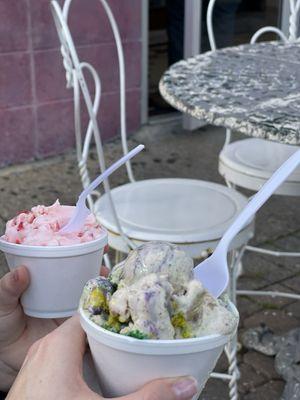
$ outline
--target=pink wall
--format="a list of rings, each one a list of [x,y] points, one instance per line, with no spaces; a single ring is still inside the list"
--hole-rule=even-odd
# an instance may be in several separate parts
[[[72,91],[66,89],[65,75],[59,50],[57,37],[49,7],[50,0],[0,0],[0,121],[1,125],[0,156],[0,165],[19,163],[36,158],[42,158],[61,153],[74,146],[73,110]],[[100,107],[100,122],[103,138],[109,138],[119,134],[119,106],[117,53],[109,24],[98,0],[73,0],[70,17],[70,26],[81,60],[91,62],[98,71],[102,82],[103,94]],[[117,21],[121,33],[126,60],[127,92],[127,120],[129,132],[139,127],[140,119],[141,41],[140,0],[108,0]]]

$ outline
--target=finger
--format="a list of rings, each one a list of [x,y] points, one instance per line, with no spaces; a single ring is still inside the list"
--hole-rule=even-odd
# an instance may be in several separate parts
[[[198,391],[196,379],[190,376],[183,377],[173,378],[154,380],[146,385],[140,390],[130,395],[121,398],[118,400],[138,400],[142,399],[173,400],[190,400]]]
[[[29,283],[29,275],[27,269],[24,267],[20,267],[8,273],[0,279],[0,347],[4,348],[15,342],[22,334],[25,328],[26,322],[24,313],[19,303],[19,299],[21,295],[27,287]]]
[[[5,315],[11,313],[17,307],[21,294],[25,291],[29,284],[29,274],[27,270],[23,265],[3,276],[0,280],[0,315]]]
[[[100,275],[106,277],[108,276],[110,272],[109,268],[105,267],[107,266],[102,265],[100,269]]]

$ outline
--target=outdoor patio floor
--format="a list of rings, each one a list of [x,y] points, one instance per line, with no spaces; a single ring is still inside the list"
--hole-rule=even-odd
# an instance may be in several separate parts
[[[137,179],[162,177],[184,177],[200,179],[223,183],[217,169],[219,152],[224,142],[224,130],[219,128],[206,127],[192,133],[183,131],[179,121],[162,124],[152,125],[143,128],[130,137],[129,146],[132,147],[138,143],[144,143],[147,149],[132,164]],[[25,165],[0,170],[0,231],[3,232],[6,220],[14,216],[17,210],[27,209],[37,204],[50,204],[59,198],[62,204],[74,204],[81,187],[74,151],[66,155]],[[297,251],[300,247],[300,215],[298,198],[274,196],[258,214],[256,225],[256,235],[252,243],[274,249]],[[300,260],[258,256],[251,253],[244,256],[244,273],[239,280],[239,288],[248,289],[272,289],[286,291],[290,289],[300,290]],[[239,354],[241,377],[239,384],[240,398],[244,400],[270,400],[280,399],[284,384],[274,369],[273,358],[242,348]],[[241,297],[238,301],[238,308],[241,315],[240,332],[264,322],[276,333],[283,333],[300,326],[300,308],[298,303],[288,299],[254,298]],[[210,380],[202,396],[202,400],[228,400],[226,383],[218,380]],[[121,155],[120,139],[116,139],[104,145],[108,165]],[[127,180],[124,168],[113,175],[111,180],[112,186],[124,184]],[[90,162],[91,176],[95,175],[99,172],[94,151]],[[5,272],[5,260],[1,254],[0,265],[0,276]],[[225,371],[225,363],[222,358],[218,365],[218,371]]]

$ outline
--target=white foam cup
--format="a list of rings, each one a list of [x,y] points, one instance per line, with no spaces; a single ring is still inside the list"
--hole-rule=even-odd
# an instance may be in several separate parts
[[[22,265],[26,266],[29,271],[30,277],[30,284],[28,288],[21,297],[21,301],[25,314],[35,317],[42,318],[54,318],[67,317],[73,315],[77,310],[80,297],[86,281],[98,275],[101,265],[105,245],[107,244],[107,232],[103,229],[103,233],[95,240],[89,242],[67,246],[32,246],[10,243],[0,239],[0,248],[5,254],[9,269],[12,270]]]
[[[116,397],[126,395],[135,391],[151,380],[161,378],[191,375],[197,379],[199,390],[194,399],[198,398],[214,367],[225,346],[235,332],[227,336],[218,334],[189,339],[171,340],[141,340],[111,332],[102,328],[90,320],[80,305],[79,309],[81,324],[86,333],[102,391],[105,397]],[[238,313],[234,305],[230,303],[230,310],[238,317]]]

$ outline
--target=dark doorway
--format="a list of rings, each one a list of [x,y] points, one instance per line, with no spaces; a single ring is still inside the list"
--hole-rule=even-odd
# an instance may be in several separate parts
[[[175,110],[166,103],[159,94],[158,85],[160,78],[169,65],[183,58],[184,51],[183,47],[184,39],[184,0],[149,0],[149,75],[148,79],[149,101],[149,117],[174,112]],[[214,27],[217,45],[218,48],[245,43],[249,43],[252,36],[259,28],[268,25],[279,26],[281,5],[280,1],[268,0],[217,0],[214,12]],[[206,12],[209,0],[203,0],[201,50],[202,52],[210,50],[207,34],[206,23]],[[262,40],[273,40],[277,37],[273,35],[264,35]]]

